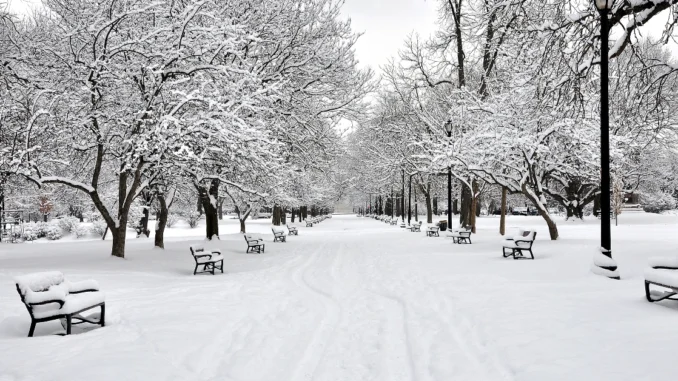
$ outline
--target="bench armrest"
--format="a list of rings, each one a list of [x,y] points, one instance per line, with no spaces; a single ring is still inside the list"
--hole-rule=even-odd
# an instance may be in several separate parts
[[[534,240],[512,240],[516,243],[522,243],[520,242],[530,243],[534,242]]]
[[[212,254],[198,254],[200,255],[195,255],[193,256],[197,259],[205,257],[209,257],[207,258],[210,259],[212,258]]]

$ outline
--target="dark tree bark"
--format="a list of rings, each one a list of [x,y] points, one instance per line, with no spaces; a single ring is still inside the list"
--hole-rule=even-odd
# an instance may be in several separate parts
[[[167,203],[165,199],[164,195],[160,194],[157,197],[160,208],[157,219],[157,223],[155,231],[154,243],[156,247],[164,248],[164,233],[166,226],[167,222],[168,214],[169,213]]]
[[[287,223],[286,217],[287,218],[286,208],[281,208],[281,223],[282,225],[286,225]]]
[[[469,213],[470,213],[470,218],[472,233],[476,234],[476,216],[477,218],[476,212],[478,208],[478,184],[476,180],[472,180],[472,190],[471,205]]]
[[[601,206],[600,205],[600,194],[599,194],[594,198],[593,211],[593,215],[596,217],[598,217],[600,213]]]
[[[199,197],[206,219],[206,238],[211,241],[214,238],[219,239],[219,222],[217,209],[217,205],[219,185],[219,180],[215,179],[211,179],[209,184],[209,188],[203,185],[196,185],[199,193]]]
[[[533,193],[528,191],[527,188],[528,185],[525,182],[522,186],[522,192],[533,204],[537,209],[540,215],[545,221],[549,229],[550,239],[553,240],[557,240],[559,236],[556,224],[550,216],[545,208],[538,199],[540,195],[536,195]]]
[[[472,226],[471,215],[472,206],[473,200],[471,189],[462,182],[461,185],[462,192],[461,197],[460,218],[460,226]]]
[[[409,226],[411,222],[412,210],[411,204],[412,196],[412,176],[410,176],[409,181],[408,208],[408,224]]]
[[[146,235],[146,237],[150,237],[150,231],[148,227],[150,216],[150,211],[151,205],[154,200],[154,194],[149,190],[145,190],[140,194],[144,207],[142,217],[137,228],[137,233],[139,237],[142,234]]]
[[[221,197],[218,201],[218,218],[219,220],[223,220],[223,207],[224,199],[222,198]]]
[[[501,236],[505,235],[506,212],[507,192],[507,188],[502,186],[501,205],[500,227],[499,229]]]

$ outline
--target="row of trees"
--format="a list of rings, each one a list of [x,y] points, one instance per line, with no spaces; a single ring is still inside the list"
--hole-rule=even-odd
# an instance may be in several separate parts
[[[357,179],[359,192],[388,195],[392,184],[401,182],[401,171],[412,178],[416,188],[425,198],[430,222],[430,186],[446,182],[448,167],[460,188],[460,223],[475,228],[475,218],[480,195],[490,190],[503,194],[521,194],[535,207],[548,225],[551,239],[558,239],[558,229],[549,211],[548,204],[558,204],[571,217],[582,218],[585,205],[595,202],[600,193],[599,98],[599,17],[591,1],[550,0],[546,2],[489,0],[446,0],[440,2],[440,27],[434,37],[425,41],[414,35],[408,38],[399,56],[384,68],[385,73],[370,120],[359,127],[353,136],[352,155],[357,170],[365,162],[372,163]],[[673,33],[676,1],[619,0],[610,14],[615,42],[611,50],[611,120],[613,176],[624,191],[642,191],[652,199],[672,196],[677,188],[675,184],[677,96],[675,60],[663,47]],[[641,40],[634,33],[640,25],[670,7],[674,13],[669,18],[663,38],[658,41]]]
[[[357,36],[339,16],[341,0],[191,0],[127,1],[44,0],[44,9],[23,20],[5,13],[0,21],[0,79],[2,159],[0,166],[0,193],[26,193],[27,181],[40,188],[59,186],[78,190],[105,220],[113,238],[112,255],[124,258],[129,211],[141,205],[146,222],[151,204],[159,209],[155,245],[163,247],[162,234],[174,198],[198,198],[206,219],[206,237],[218,237],[218,204],[224,201],[236,210],[244,233],[246,219],[263,204],[279,207],[326,205],[338,196],[336,161],[345,148],[335,126],[361,113],[363,97],[368,90],[371,72],[357,69],[353,49]]]

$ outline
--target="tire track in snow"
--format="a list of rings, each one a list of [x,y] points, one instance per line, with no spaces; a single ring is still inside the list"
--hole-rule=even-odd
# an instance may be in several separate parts
[[[368,290],[371,294],[386,300],[386,304],[388,313],[385,314],[387,323],[386,326],[387,332],[384,338],[385,343],[384,347],[389,349],[390,354],[387,354],[385,360],[387,368],[391,376],[388,380],[416,380],[417,378],[413,371],[414,369],[413,355],[411,351],[411,346],[410,333],[407,324],[408,317],[407,308],[402,300],[396,297],[389,296],[373,290]],[[408,365],[403,371],[396,371],[401,368],[403,363]],[[402,337],[402,341],[397,339]]]
[[[450,302],[441,294],[439,299],[442,304],[441,315],[446,316],[454,320],[453,324],[448,325],[448,330],[467,356],[474,364],[478,369],[482,369],[486,376],[485,380],[514,380],[513,372],[494,354],[488,346],[480,341],[478,333],[467,317],[458,313],[455,309],[451,307]]]
[[[306,280],[306,276],[308,269],[319,261],[319,257],[324,251],[328,244],[323,244],[311,254],[306,262],[295,271],[293,273],[291,277],[295,284],[304,289],[317,300],[323,304],[325,311],[325,316],[314,333],[290,380],[299,381],[312,380],[316,370],[324,355],[339,322],[341,314],[341,308],[332,295],[318,288],[313,286]],[[337,253],[334,251],[333,266],[336,259]]]

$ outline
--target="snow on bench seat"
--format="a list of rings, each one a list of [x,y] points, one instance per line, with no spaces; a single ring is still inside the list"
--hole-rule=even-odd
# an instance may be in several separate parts
[[[55,303],[51,303],[46,305],[38,305],[33,307],[33,316],[37,319],[41,319],[61,315],[68,315],[76,313],[93,306],[104,303],[105,299],[105,293],[98,291],[91,292],[75,294],[71,294],[66,297],[64,301],[63,307],[59,308],[59,305]],[[45,307],[44,309],[40,307]]]
[[[647,268],[644,273],[646,281],[657,284],[677,289],[678,291],[678,270]]]

